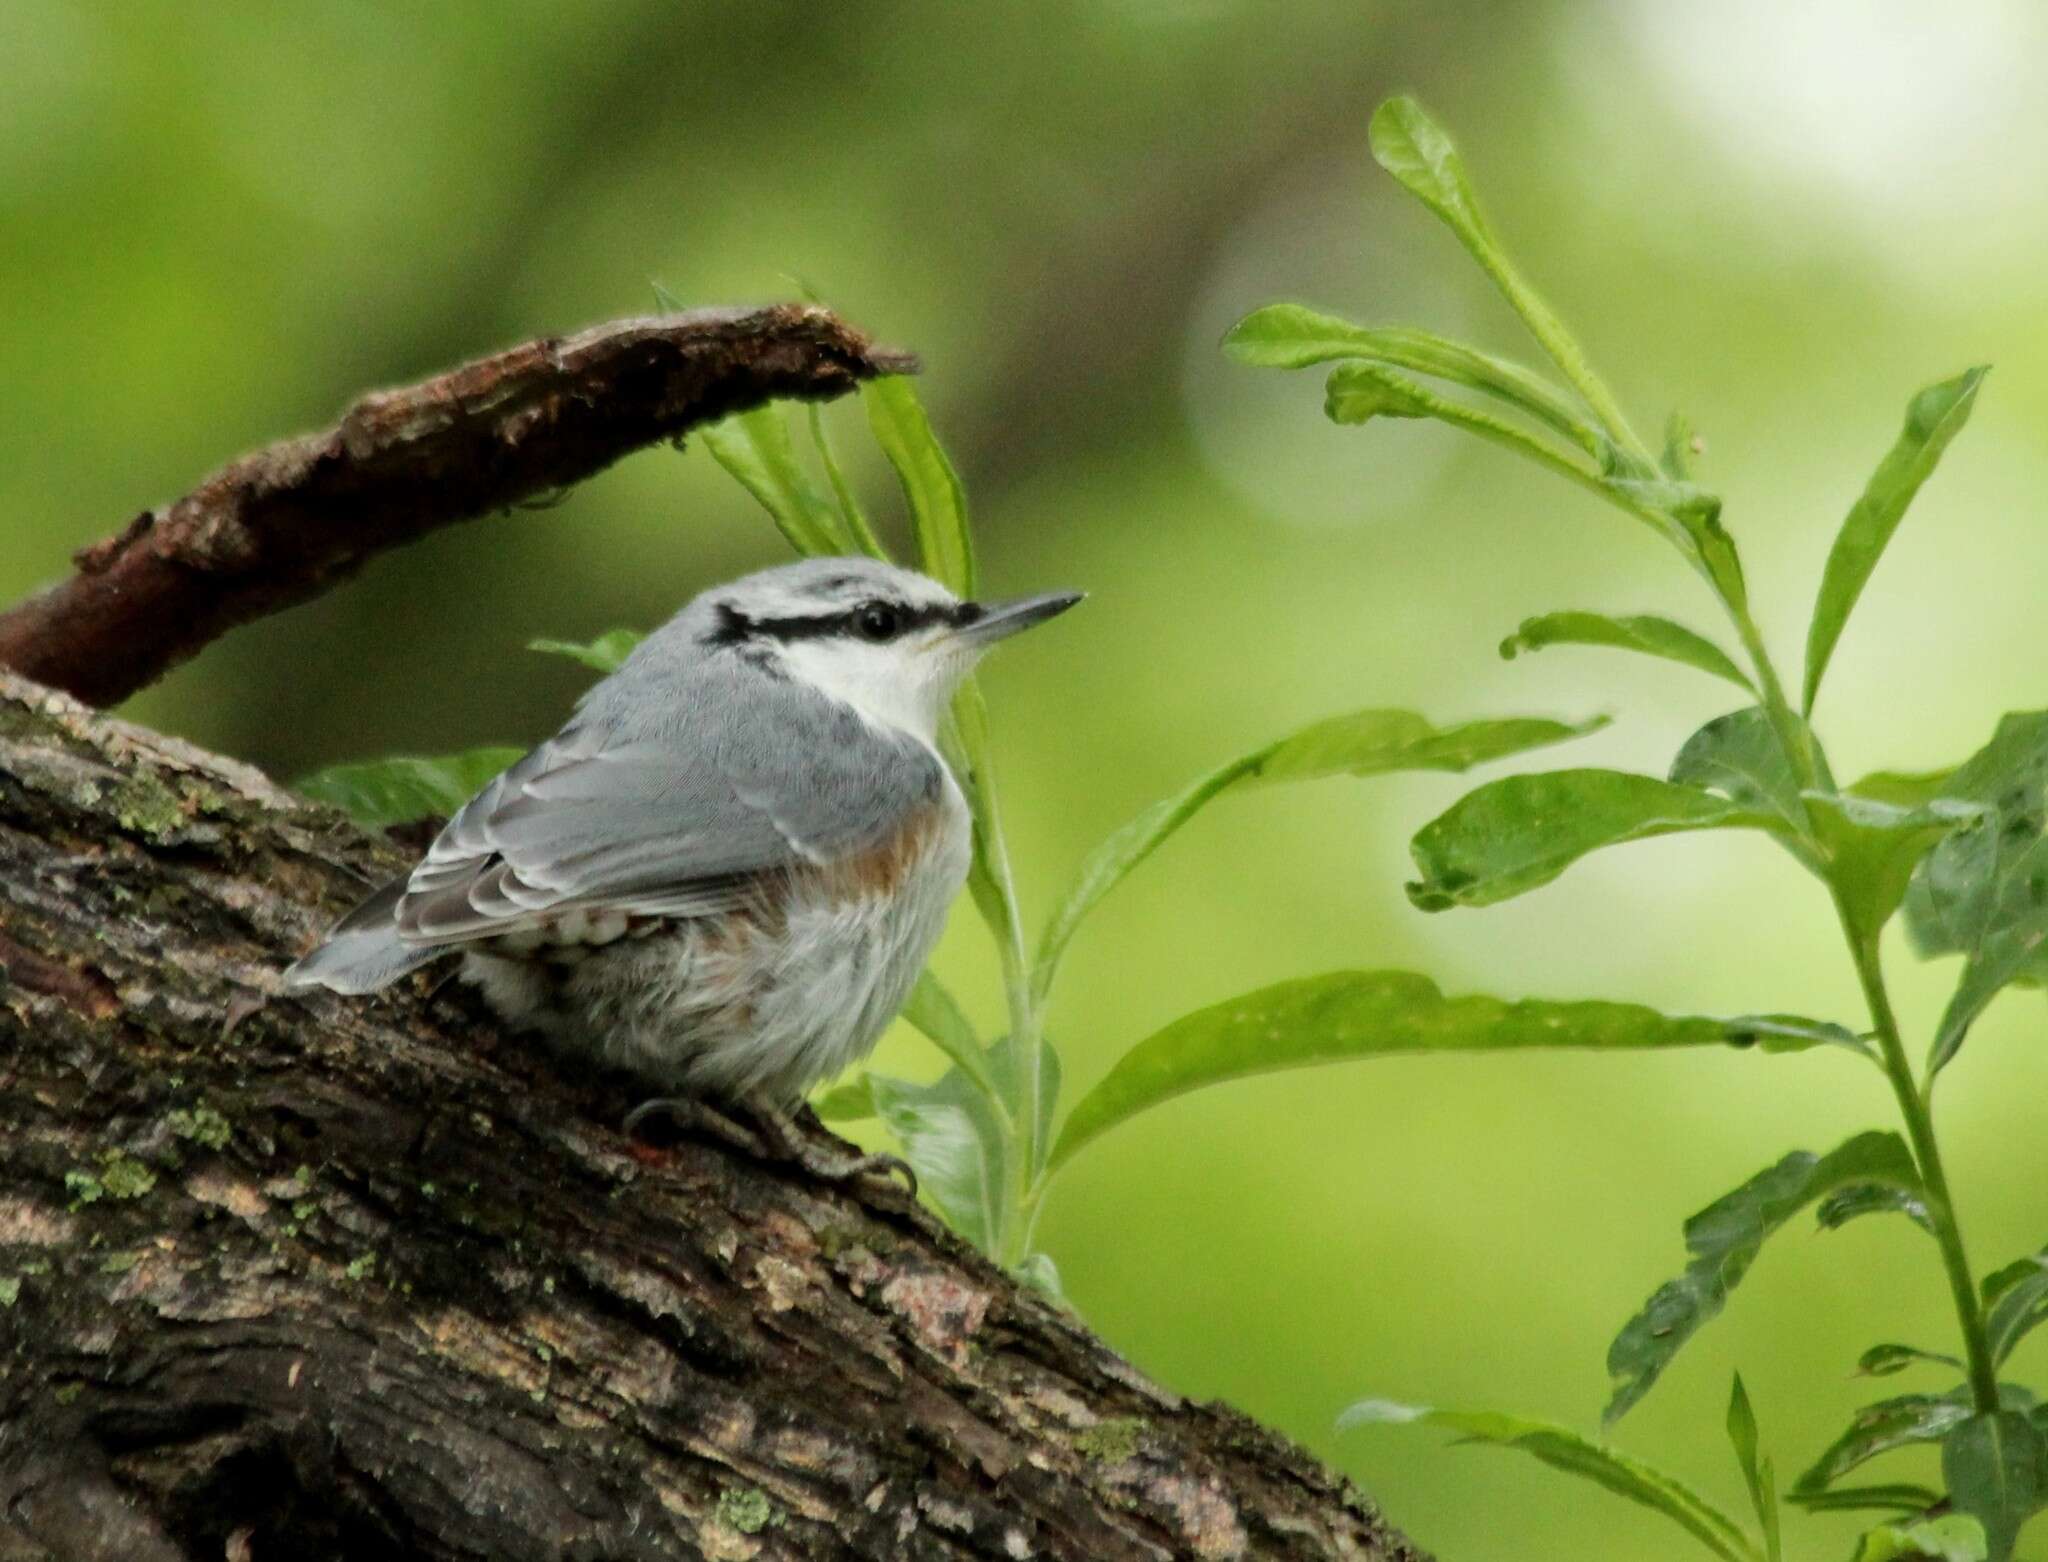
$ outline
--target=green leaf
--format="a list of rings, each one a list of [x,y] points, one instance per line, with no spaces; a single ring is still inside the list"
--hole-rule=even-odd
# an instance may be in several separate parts
[[[1027,1175],[1034,1179],[1043,1171],[1050,1157],[1059,1095],[1062,1087],[1062,1068],[1057,1051],[1048,1040],[1041,1038],[1035,1138],[1035,1164],[1027,1168]],[[1004,1037],[991,1047],[987,1058],[1000,1099],[1016,1102],[1019,1112],[1030,1098],[1030,1086],[1019,1050],[1011,1037]]]
[[[1983,1283],[1983,1301],[1987,1339],[1995,1362],[2003,1363],[2023,1338],[2048,1320],[2048,1250],[2021,1259],[1987,1276]]]
[[[1881,1454],[1912,1445],[1940,1441],[1953,1428],[1972,1416],[1966,1390],[1942,1395],[1910,1394],[1876,1402],[1857,1411],[1848,1429],[1829,1446],[1793,1486],[1793,1500],[1811,1506],[1810,1495],[1824,1490],[1842,1475]]]
[[[1036,1290],[1055,1305],[1071,1312],[1071,1305],[1065,1295],[1060,1275],[1054,1260],[1044,1252],[1034,1252],[1027,1255],[1010,1271],[1020,1282]]]
[[[1803,1491],[1796,1488],[1786,1494],[1787,1500],[1810,1512],[1853,1511],[1893,1511],[1921,1513],[1942,1501],[1941,1494],[1929,1488],[1909,1483],[1888,1483],[1849,1488],[1819,1489]]]
[[[1582,351],[1553,311],[1539,298],[1502,251],[1482,215],[1459,154],[1446,131],[1411,97],[1394,97],[1380,104],[1370,123],[1370,142],[1375,159],[1451,229],[1620,445],[1641,449],[1610,392],[1593,372]]]
[[[1863,1534],[1852,1562],[1984,1562],[1988,1555],[1986,1534],[1983,1525],[1971,1515],[1953,1513],[1905,1525],[1884,1525]]]
[[[958,1002],[928,969],[920,973],[900,1016],[934,1043],[955,1065],[960,1067],[993,1096],[998,1091],[987,1070],[982,1044]]]
[[[1724,600],[1737,608],[1747,604],[1746,583],[1736,544],[1721,522],[1722,500],[1692,483],[1653,478],[1607,477],[1600,486],[1609,497],[1649,519],[1677,541],[1681,551]]]
[[[524,750],[512,747],[485,747],[435,758],[399,757],[329,767],[300,779],[296,789],[306,796],[344,811],[361,828],[373,831],[430,817],[450,816],[491,780],[523,756]]]
[[[902,376],[887,376],[864,382],[861,389],[873,433],[899,478],[909,507],[923,571],[964,599],[976,595],[977,575],[964,491],[953,465],[937,440],[910,379]]]
[[[1932,848],[1951,833],[1981,825],[1985,812],[1980,806],[1941,798],[1910,809],[1851,795],[1810,792],[1802,794],[1814,832],[1830,864],[1832,881],[1856,931],[1874,937],[1901,903],[1915,868]]]
[[[1495,1412],[1452,1411],[1368,1399],[1348,1408],[1338,1420],[1340,1430],[1367,1424],[1426,1424],[1457,1433],[1460,1440],[1518,1449],[1552,1467],[1589,1480],[1611,1492],[1665,1515],[1726,1562],[1758,1562],[1759,1552],[1732,1519],[1674,1477],[1558,1425]]]
[[[1184,1016],[1134,1046],[1071,1111],[1052,1157],[1055,1168],[1100,1134],[1146,1109],[1204,1086],[1279,1070],[1401,1054],[1456,1053],[1566,1047],[1605,1050],[1640,1050],[1718,1044],[1748,1045],[1757,1039],[1753,1021],[1667,1016],[1641,1006],[1600,1001],[1505,1001],[1483,996],[1447,998],[1429,978],[1408,972],[1337,972],[1275,984]]]
[[[854,541],[859,550],[876,559],[886,560],[888,556],[844,474],[826,434],[821,406],[815,402],[808,402],[806,408],[808,425],[815,451],[826,474],[838,507],[842,533]]]
[[[1988,366],[1980,366],[1919,392],[1909,404],[1904,429],[1842,524],[1827,561],[1808,634],[1803,707],[1810,714],[1827,665],[1854,606],[1914,496],[1933,471],[1947,445],[1967,421]]]
[[[991,1253],[1002,1226],[1010,1139],[996,1106],[984,1089],[957,1067],[929,1086],[877,1074],[867,1075],[877,1111],[918,1176],[920,1189],[954,1230],[985,1253]]]
[[[1989,809],[1983,828],[1955,834],[1939,843],[1916,870],[1904,902],[1908,934],[1923,957],[1961,951],[1967,959],[1959,985],[1937,1029],[1928,1067],[1936,1072],[1955,1056],[1976,1019],[2003,987],[2018,982],[2038,985],[2048,975],[2048,836],[2048,711],[2004,716],[1990,742],[1945,781],[1941,797]]]
[[[772,403],[704,427],[698,436],[720,465],[761,503],[790,544],[804,557],[854,552],[853,540],[843,533],[836,510],[813,486],[797,461],[790,435],[780,407]]]
[[[1959,1371],[1963,1364],[1954,1357],[1899,1343],[1883,1343],[1867,1349],[1858,1360],[1857,1375],[1874,1377],[1893,1375],[1921,1362],[1942,1365]]]
[[[1754,1412],[1738,1372],[1734,1377],[1727,1419],[1727,1429],[1764,1536],[1767,1562],[1780,1562],[1782,1554],[1779,1512],[1773,1467],[1769,1458],[1760,1455],[1758,1433]]]
[[[1581,403],[1522,366],[1428,332],[1402,328],[1367,328],[1293,304],[1277,304],[1258,309],[1237,323],[1224,337],[1224,351],[1240,362],[1256,366],[1296,369],[1334,360],[1369,360],[1456,383],[1492,396],[1565,436],[1607,468],[1615,459],[1610,439],[1586,421]]]
[[[1689,1219],[1683,1231],[1691,1260],[1683,1274],[1659,1288],[1619,1333],[1608,1353],[1607,1367],[1617,1384],[1603,1419],[1612,1423],[1642,1398],[1692,1334],[1720,1312],[1771,1234],[1799,1211],[1838,1187],[1873,1181],[1917,1189],[1920,1183],[1907,1145],[1893,1132],[1869,1132],[1853,1137],[1826,1155],[1795,1151]]]
[[[1948,1432],[1942,1442],[1942,1473],[1955,1509],[1978,1518],[1984,1529],[1990,1562],[2006,1562],[2022,1524],[2048,1499],[2048,1443],[2027,1416],[2011,1409],[1971,1416]]]
[[[1696,460],[1702,449],[1702,444],[1689,418],[1683,412],[1673,411],[1667,420],[1663,450],[1659,465],[1664,476],[1674,482],[1691,482],[1695,476]]]
[[[1340,425],[1358,425],[1382,416],[1435,419],[1507,448],[1582,486],[1647,525],[1669,543],[1728,601],[1739,605],[1747,600],[1742,571],[1733,540],[1719,523],[1720,500],[1689,485],[1613,475],[1614,452],[1604,445],[1595,465],[1558,448],[1519,425],[1444,397],[1377,361],[1359,361],[1340,366],[1327,378],[1325,415]]]
[[[1752,1015],[1729,1021],[1730,1025],[1747,1031],[1750,1039],[1767,1053],[1802,1051],[1818,1045],[1842,1047],[1866,1057],[1874,1055],[1866,1039],[1839,1024],[1786,1015]]]
[[[849,1081],[836,1085],[811,1099],[810,1105],[820,1120],[830,1123],[856,1121],[877,1116],[877,1110],[869,1074],[862,1074]]]
[[[1652,615],[1617,617],[1581,611],[1567,611],[1525,619],[1516,633],[1501,642],[1500,655],[1511,660],[1520,652],[1560,644],[1615,647],[1679,663],[1726,680],[1754,694],[1754,686],[1733,660],[1710,640],[1670,620]]]
[[[1317,722],[1211,771],[1177,793],[1154,804],[1104,840],[1086,860],[1049,921],[1039,947],[1033,982],[1035,998],[1044,1001],[1059,962],[1084,918],[1100,900],[1204,806],[1226,792],[1245,785],[1422,770],[1454,772],[1596,731],[1606,724],[1604,717],[1576,725],[1534,718],[1471,722],[1439,730],[1418,714],[1396,710],[1364,710]]]
[[[1423,877],[1407,887],[1412,902],[1425,911],[1494,904],[1548,884],[1583,856],[1601,848],[1678,832],[1722,828],[1754,828],[1783,833],[1784,823],[1776,814],[1718,797],[1703,790],[1630,773],[1593,769],[1578,769],[1509,777],[1483,786],[1465,796],[1414,836],[1410,851]]]
[[[1954,773],[1953,768],[1938,771],[1918,772],[1879,771],[1861,778],[1845,789],[1847,793],[1904,808],[1923,806],[1941,796]]]
[[[1811,839],[1807,812],[1800,794],[1800,784],[1765,710],[1753,705],[1711,720],[1690,736],[1674,758],[1668,778],[1676,784],[1713,789],[1745,807],[1767,811],[1783,823],[1780,841],[1804,864],[1817,873],[1820,863],[1818,844]]]
[[[1822,1200],[1817,1211],[1818,1225],[1825,1230],[1832,1230],[1855,1218],[1876,1213],[1895,1213],[1904,1215],[1932,1236],[1936,1232],[1922,1192],[1876,1183],[1862,1183],[1838,1189]]]
[[[644,632],[623,628],[608,632],[586,643],[544,638],[528,641],[527,650],[566,656],[604,675],[616,671],[645,637]]]

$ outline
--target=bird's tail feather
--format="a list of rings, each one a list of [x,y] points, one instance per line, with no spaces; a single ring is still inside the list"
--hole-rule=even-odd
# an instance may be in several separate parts
[[[286,970],[282,979],[287,990],[300,991],[318,987],[345,994],[361,994],[380,989],[445,952],[437,946],[407,943],[397,932],[395,909],[406,888],[407,878],[402,875],[381,888],[336,924],[320,944]]]

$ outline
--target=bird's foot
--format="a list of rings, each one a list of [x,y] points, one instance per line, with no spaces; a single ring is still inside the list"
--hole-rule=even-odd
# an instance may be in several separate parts
[[[888,1179],[893,1190],[897,1180],[913,1199],[919,1189],[915,1169],[896,1155],[852,1151],[828,1131],[806,1105],[793,1112],[758,1097],[744,1096],[731,1103],[741,1111],[734,1115],[695,1097],[657,1098],[640,1104],[624,1119],[623,1130],[631,1136],[652,1117],[664,1116],[685,1130],[697,1130],[759,1161],[795,1164],[820,1181],[843,1185],[867,1177]]]
[[[652,1098],[631,1110],[622,1121],[622,1131],[630,1137],[638,1138],[640,1129],[655,1117],[665,1118],[682,1130],[699,1132],[756,1159],[773,1159],[773,1147],[760,1135],[705,1101],[693,1097]]]

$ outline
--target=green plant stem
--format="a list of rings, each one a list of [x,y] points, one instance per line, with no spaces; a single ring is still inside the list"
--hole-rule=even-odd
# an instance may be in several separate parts
[[[1996,1375],[1978,1298],[1934,1130],[1930,1101],[1915,1081],[1885,985],[1876,934],[1860,932],[1839,895],[1835,904],[1849,945],[1880,1046],[1882,1065],[1898,1104],[1928,1200],[1928,1213],[1942,1257],[1962,1333],[1973,1401],[1979,1413],[1991,1414],[1999,1409]]]
[[[1019,1109],[1013,1112],[999,1094],[994,1099],[1009,1120],[1012,1140],[1006,1160],[1001,1214],[993,1229],[993,1256],[1007,1266],[1021,1261],[1027,1231],[1026,1207],[1039,1153],[1037,1141],[1044,1087],[1040,1013],[1033,994],[1031,962],[1025,944],[1022,917],[997,798],[985,730],[975,704],[979,697],[970,685],[963,689],[954,727],[967,763],[972,791],[971,810],[980,839],[979,850],[995,892],[999,916],[984,915],[994,933],[1002,970],[1009,1024],[1007,1044],[1020,1064],[1025,1088]],[[968,719],[957,719],[962,709],[976,712]]]
[[[1928,1213],[1949,1283],[1963,1340],[1973,1401],[1979,1413],[1995,1413],[1999,1407],[1996,1375],[1980,1306],[1933,1125],[1929,1095],[1916,1083],[1885,983],[1876,929],[1864,930],[1832,881],[1829,887],[1879,1044],[1881,1065],[1897,1101],[1928,1202]],[[1806,788],[1827,783],[1809,728],[1793,712],[1754,619],[1744,604],[1726,602],[1729,614],[1757,673],[1761,700],[1788,758]]]
[[[1817,788],[1828,784],[1808,726],[1794,712],[1756,622],[1745,604],[1722,600],[1757,676],[1759,697],[1771,725],[1804,788]]]

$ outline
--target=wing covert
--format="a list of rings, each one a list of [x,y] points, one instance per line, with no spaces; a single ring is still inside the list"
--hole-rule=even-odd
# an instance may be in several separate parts
[[[397,910],[398,931],[411,943],[458,943],[515,932],[568,909],[599,908],[666,916],[699,916],[731,909],[756,892],[762,876],[834,860],[885,840],[911,809],[939,797],[945,778],[938,758],[916,738],[875,728],[851,710],[801,686],[724,665],[710,660],[680,689],[664,690],[660,709],[631,720],[587,705],[576,720],[490,783],[450,821],[411,876]]]

